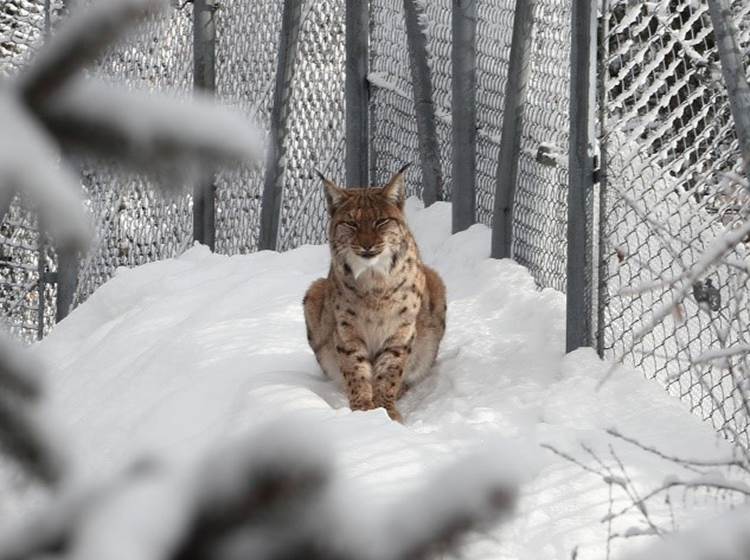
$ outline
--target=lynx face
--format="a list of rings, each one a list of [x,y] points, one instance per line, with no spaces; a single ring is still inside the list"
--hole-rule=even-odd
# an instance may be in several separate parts
[[[371,270],[385,275],[389,273],[394,256],[403,251],[409,235],[403,212],[404,196],[403,176],[399,174],[392,182],[383,187],[351,189],[341,189],[329,181],[325,181],[326,193],[330,215],[329,238],[332,252],[335,259],[344,261],[350,268],[356,280],[364,271]]]

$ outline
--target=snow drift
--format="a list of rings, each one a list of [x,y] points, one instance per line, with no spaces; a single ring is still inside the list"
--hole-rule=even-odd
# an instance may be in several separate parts
[[[329,252],[325,246],[305,246],[285,253],[261,252],[245,256],[221,256],[198,245],[178,258],[120,271],[56,328],[34,351],[49,365],[53,411],[60,428],[70,432],[80,471],[97,478],[142,451],[158,453],[175,463],[191,460],[220,443],[284,417],[301,418],[310,434],[325,438],[331,447],[338,476],[361,489],[359,502],[387,506],[420,488],[422,480],[478,448],[498,446],[504,463],[497,467],[526,477],[518,515],[512,521],[469,539],[462,551],[462,558],[512,559],[569,558],[602,558],[607,545],[617,555],[652,541],[638,507],[614,517],[631,499],[585,466],[617,468],[642,492],[660,485],[666,477],[685,476],[683,468],[606,432],[607,428],[674,455],[719,459],[731,456],[731,449],[678,401],[637,372],[621,370],[598,392],[595,385],[610,367],[588,349],[564,355],[564,296],[554,290],[539,290],[527,270],[512,261],[488,259],[490,231],[481,224],[451,236],[449,204],[438,203],[425,210],[413,198],[407,204],[407,214],[426,262],[440,271],[448,288],[448,327],[433,375],[407,393],[400,405],[405,424],[391,422],[383,410],[352,413],[339,389],[323,377],[306,342],[301,300],[308,283],[327,272]],[[18,478],[9,468],[0,470],[0,530],[33,510],[45,499],[17,489]],[[716,511],[716,504],[696,491],[650,509],[652,521],[687,524]],[[454,476],[448,492],[472,491],[471,480],[460,485]],[[352,499],[343,491],[341,501]]]

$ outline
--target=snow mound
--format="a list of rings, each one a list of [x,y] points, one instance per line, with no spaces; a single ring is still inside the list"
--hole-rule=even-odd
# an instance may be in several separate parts
[[[450,205],[441,202],[425,209],[414,199],[408,201],[407,213],[425,261],[443,275],[449,298],[447,331],[433,375],[409,391],[400,404],[405,424],[390,422],[384,411],[350,412],[343,394],[323,376],[306,341],[301,300],[308,283],[327,273],[329,258],[326,246],[305,246],[283,253],[265,251],[245,256],[221,256],[197,245],[179,258],[121,270],[59,325],[37,350],[49,367],[53,410],[72,434],[83,471],[100,476],[143,450],[167,454],[173,461],[190,460],[208,448],[286,416],[302,418],[311,435],[322,432],[331,445],[339,475],[363,488],[370,503],[389,504],[420,487],[420,481],[479,448],[500,445],[510,469],[535,476],[524,488],[518,517],[502,526],[470,539],[463,552],[463,558],[513,559],[568,558],[576,546],[578,558],[600,558],[607,543],[604,519],[609,510],[608,486],[601,478],[539,446],[548,444],[588,465],[607,460],[611,448],[628,469],[628,476],[644,489],[685,473],[673,465],[605,432],[609,428],[670,453],[723,458],[731,452],[709,427],[637,372],[621,371],[598,392],[595,387],[608,368],[589,348],[564,356],[564,294],[548,289],[539,290],[527,270],[512,261],[489,259],[490,231],[480,224],[455,235],[450,235]],[[612,541],[613,551],[632,549],[652,537]],[[617,518],[622,533],[639,523],[638,511]],[[24,507],[0,507],[0,519],[19,517]],[[625,495],[612,498],[617,510],[628,503]],[[581,442],[593,452],[582,452]]]

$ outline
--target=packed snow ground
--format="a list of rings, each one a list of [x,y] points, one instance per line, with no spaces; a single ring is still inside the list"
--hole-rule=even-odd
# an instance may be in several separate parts
[[[539,446],[547,444],[597,469],[597,457],[618,473],[610,445],[643,495],[670,476],[689,478],[691,473],[605,433],[607,427],[673,454],[706,459],[730,456],[730,447],[680,403],[638,372],[621,370],[598,392],[595,386],[610,366],[588,349],[564,355],[564,296],[552,290],[538,290],[527,270],[512,261],[488,259],[490,230],[478,225],[456,235],[450,235],[450,207],[442,202],[426,209],[410,199],[407,213],[426,262],[436,267],[446,282],[449,297],[448,326],[434,374],[407,394],[400,403],[405,425],[390,422],[383,410],[351,413],[342,392],[322,375],[306,340],[300,299],[311,281],[327,272],[329,253],[326,246],[306,246],[284,253],[267,252],[231,257],[215,255],[199,245],[176,259],[121,270],[55,329],[36,350],[49,366],[53,409],[62,422],[57,428],[71,432],[84,471],[98,475],[118,468],[122,461],[144,450],[167,454],[175,460],[188,459],[226,439],[287,415],[303,416],[311,434],[324,429],[333,444],[339,476],[364,488],[366,500],[386,504],[418,486],[425,476],[473,449],[498,441],[514,451],[508,462],[528,461],[529,476],[516,519],[485,533],[472,536],[461,550],[462,559],[569,559],[576,548],[578,559],[605,557],[609,487],[601,478]],[[676,491],[671,502],[676,520],[684,526],[721,509],[710,497]],[[0,492],[0,530],[34,507],[17,491]],[[614,533],[647,528],[642,517],[635,508],[612,524]],[[611,544],[614,558],[651,542],[652,536],[614,539]],[[669,525],[669,506],[658,499],[649,511],[654,519]],[[624,490],[613,488],[614,510],[628,505]],[[6,474],[1,484],[16,480]]]

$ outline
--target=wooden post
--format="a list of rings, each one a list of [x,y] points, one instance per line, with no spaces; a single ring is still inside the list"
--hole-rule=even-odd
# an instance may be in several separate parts
[[[194,40],[194,89],[215,93],[215,22],[216,0],[193,0],[193,7],[194,20],[193,24]],[[193,193],[193,234],[194,240],[206,245],[213,251],[215,246],[215,197],[216,185],[213,171],[209,171],[195,183]]]
[[[345,24],[346,28],[345,95],[346,113],[345,117],[346,151],[346,182],[348,186],[368,186],[369,124],[369,89],[367,76],[369,64],[369,0],[346,0]]]
[[[476,209],[475,195],[476,159],[476,108],[475,103],[476,81],[476,0],[452,0],[452,48],[451,53],[453,71],[452,76],[452,145],[453,149],[452,168],[452,229],[454,233],[465,229],[475,223]]]
[[[279,39],[275,86],[266,159],[266,164],[260,221],[259,249],[264,250],[275,250],[277,247],[283,191],[281,180],[283,173],[280,162],[283,149],[283,141],[286,133],[290,98],[301,18],[302,1],[297,0],[284,0],[282,22]]]
[[[738,47],[736,30],[732,18],[731,10],[726,0],[708,0],[709,12],[712,22],[714,35],[720,58],[722,72],[726,86],[733,118],[742,156],[745,176],[750,181],[750,88],[745,76],[744,58]]]
[[[496,188],[494,206],[491,257],[496,258],[512,258],[512,242],[513,210],[520,152],[526,87],[530,69],[530,53],[532,42],[534,0],[517,0],[514,16],[514,22],[507,82],[504,103],[503,124],[496,176]]]
[[[421,172],[422,170],[422,197],[426,207],[442,198],[442,178],[439,143],[438,144],[433,97],[433,90],[428,60],[426,35],[419,22],[418,0],[404,0],[403,4],[409,50],[415,110],[419,141]]]

